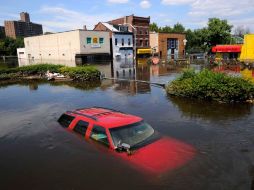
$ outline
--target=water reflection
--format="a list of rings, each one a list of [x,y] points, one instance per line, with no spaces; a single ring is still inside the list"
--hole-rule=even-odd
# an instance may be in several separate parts
[[[214,72],[219,72],[224,73],[235,76],[241,76],[246,79],[251,81],[254,82],[254,68],[248,67],[249,66],[239,65],[219,65],[221,66],[216,66],[211,68],[211,70],[216,71]]]
[[[225,120],[237,120],[237,118],[241,118],[247,115],[250,115],[251,113],[252,106],[249,104],[220,104],[216,102],[209,102],[201,100],[195,100],[191,99],[172,96],[169,96],[169,100],[179,109],[184,117],[197,118],[201,118],[205,120],[211,120],[216,121]]]
[[[87,90],[85,91],[91,90],[97,88],[101,86],[101,82],[100,81],[92,82],[75,82],[67,81],[69,82],[59,81],[52,81],[50,82],[46,80],[15,80],[11,81],[0,81],[0,88],[5,88],[13,85],[26,86],[28,87],[30,91],[36,91],[38,90],[40,85],[48,84],[51,86],[66,86],[71,87],[82,90]]]
[[[104,65],[104,66],[99,65],[99,66],[96,65],[99,69],[105,76],[111,78],[115,78],[110,81],[105,79],[102,83],[102,88],[105,89],[112,86],[116,91],[130,95],[142,94],[151,93],[151,85],[148,83],[136,82],[136,80],[143,81],[156,82],[164,84],[171,80],[175,78],[176,74],[177,74],[183,69],[190,66],[182,65],[184,66],[178,65],[166,64],[166,63],[158,65],[148,64],[148,58],[138,58],[135,62],[131,59],[116,60],[108,64],[108,66]]]

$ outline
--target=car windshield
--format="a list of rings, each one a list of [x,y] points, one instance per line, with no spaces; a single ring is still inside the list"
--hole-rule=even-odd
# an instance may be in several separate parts
[[[114,143],[116,147],[117,146],[122,143],[126,143],[130,145],[132,147],[144,141],[154,134],[154,129],[148,124],[143,121],[129,125],[115,128],[110,129],[110,132]]]

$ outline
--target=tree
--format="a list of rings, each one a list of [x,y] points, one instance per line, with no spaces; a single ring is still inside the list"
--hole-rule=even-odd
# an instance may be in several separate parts
[[[182,24],[178,23],[176,24],[175,24],[172,30],[173,33],[184,33],[185,32],[185,28]]]
[[[24,46],[24,39],[23,37],[19,37],[16,39],[11,38],[7,37],[5,38],[0,40],[0,52],[4,52],[5,55],[17,55],[17,48],[23,48]]]
[[[228,24],[227,20],[221,20],[217,18],[210,18],[208,22],[207,33],[207,39],[206,44],[207,42],[208,47],[214,46],[218,44],[228,44],[230,43],[231,35],[231,30],[233,26]]]
[[[245,34],[249,34],[250,33],[250,29],[247,27],[241,26],[237,26],[234,31],[234,34],[235,36],[243,38]]]
[[[52,32],[45,32],[44,35],[53,34],[55,33]]]
[[[5,32],[0,30],[0,39],[6,38],[5,37]]]
[[[166,32],[168,33],[172,32],[172,28],[169,26],[166,26],[159,28],[160,33],[161,32]]]
[[[149,30],[154,32],[158,32],[159,29],[157,24],[156,23],[152,23],[151,25],[150,23]]]
[[[207,51],[207,33],[207,29],[205,28],[201,28],[203,29],[197,29],[193,31],[189,29],[187,30],[186,31],[186,38],[188,42],[187,43],[186,47],[186,51],[190,53],[197,53],[205,51]]]

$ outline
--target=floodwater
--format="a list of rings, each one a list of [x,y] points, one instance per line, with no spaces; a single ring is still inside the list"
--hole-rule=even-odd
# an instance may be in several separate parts
[[[165,189],[178,190],[186,189],[201,190],[254,190],[254,106],[247,104],[221,104],[167,96],[163,88],[144,83],[110,80],[105,80],[98,83],[87,83],[29,82],[15,83],[1,82],[0,93],[0,189],[6,190],[11,189],[57,189],[61,190],[96,189],[122,189],[143,190]],[[112,155],[104,146],[85,141],[81,136],[69,132],[60,126],[57,122],[58,117],[65,111],[90,106],[100,106],[112,108],[143,117],[149,123],[158,131],[165,136],[175,139],[194,148],[197,152],[191,160],[180,167],[158,175],[147,175],[133,167],[128,163]],[[148,65],[141,59],[136,66],[129,64],[116,63],[112,65],[103,65],[99,68],[109,77],[129,78],[163,83],[173,80],[183,68],[169,65],[154,66]],[[198,70],[203,68],[198,65],[191,65]]]

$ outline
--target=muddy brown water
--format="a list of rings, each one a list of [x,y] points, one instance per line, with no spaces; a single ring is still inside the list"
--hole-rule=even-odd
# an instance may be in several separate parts
[[[163,89],[153,86],[132,82],[105,80],[100,83],[87,84],[83,83],[53,83],[39,82],[1,83],[0,90],[0,189],[57,189],[61,190],[92,189],[149,189],[189,189],[202,190],[227,189],[252,190],[254,183],[254,107],[247,104],[223,104],[172,97],[168,97]],[[156,176],[150,176],[138,171],[130,165],[115,157],[103,147],[96,144],[87,142],[78,135],[69,132],[62,128],[56,121],[64,111],[88,106],[100,106],[112,108],[143,117],[148,122],[158,131],[164,135],[195,147],[197,153],[193,159],[185,165],[172,171]],[[118,73],[109,65],[100,66],[106,74],[122,77],[127,77],[158,82],[166,82],[175,78],[182,67],[162,66],[156,67],[142,64],[129,71],[128,67],[123,76],[122,70],[123,66],[119,68]],[[196,69],[200,67],[193,65]]]

